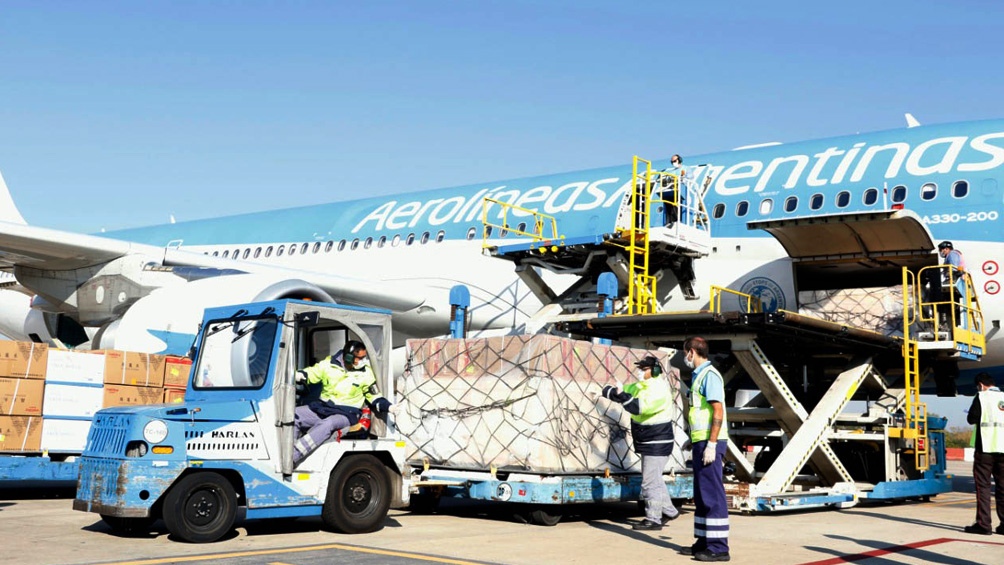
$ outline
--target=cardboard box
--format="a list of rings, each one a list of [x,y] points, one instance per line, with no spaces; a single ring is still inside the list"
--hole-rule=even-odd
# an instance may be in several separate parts
[[[39,451],[42,432],[42,418],[38,417],[18,416],[0,416],[0,451]]]
[[[103,406],[106,407],[140,405],[159,404],[163,402],[164,395],[162,389],[158,388],[124,385],[109,384],[104,386]]]
[[[188,358],[167,357],[165,363],[165,371],[164,384],[165,388],[178,388],[183,389],[187,387],[193,362]]]
[[[167,404],[171,404],[183,402],[185,393],[185,389],[165,388],[163,396],[163,403]]]
[[[116,351],[118,350],[104,350],[105,360],[103,383],[135,386],[164,387],[165,363],[165,356],[156,354]]]
[[[42,408],[42,415],[46,417],[54,416],[59,417],[92,418],[96,412],[102,408],[103,392],[101,387],[76,385],[50,382],[46,383]]]
[[[47,367],[45,375],[46,382],[53,382],[79,384],[90,384],[99,385],[103,382],[105,362],[103,355],[96,355],[90,352],[83,352],[63,350],[51,350],[48,354]]]
[[[89,420],[66,419],[45,417],[42,422],[41,430],[40,447],[43,451],[62,452],[74,452],[79,453],[83,451],[85,447],[91,424]]]
[[[32,379],[0,378],[0,414],[22,416],[42,416],[43,394],[45,382],[42,380]]]
[[[47,361],[49,350],[48,345],[44,344],[28,342],[2,341],[0,345],[0,376],[35,379],[44,379],[46,374]]]

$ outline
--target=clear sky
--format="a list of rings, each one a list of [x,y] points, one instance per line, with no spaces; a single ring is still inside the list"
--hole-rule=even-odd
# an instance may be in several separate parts
[[[23,215],[31,224],[87,232],[191,219],[548,173],[625,163],[635,154],[660,159],[674,152],[695,154],[766,141],[792,141],[904,126],[904,111],[927,123],[1001,117],[1004,3],[984,1],[707,2],[540,0],[426,2],[416,1],[12,1],[0,4],[0,168]]]

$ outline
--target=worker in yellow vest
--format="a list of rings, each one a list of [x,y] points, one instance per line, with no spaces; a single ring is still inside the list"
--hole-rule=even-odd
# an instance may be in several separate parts
[[[666,487],[664,471],[672,453],[674,442],[673,426],[678,414],[674,388],[668,376],[663,375],[662,367],[654,356],[647,356],[636,362],[638,381],[627,384],[621,391],[618,386],[607,385],[602,391],[603,397],[621,404],[631,416],[631,429],[634,450],[641,458],[642,476],[641,495],[645,502],[646,518],[633,526],[633,530],[656,531],[679,516]]]
[[[973,478],[975,483],[977,506],[976,523],[964,528],[965,533],[992,535],[992,521],[990,511],[991,477],[996,485],[996,513],[1000,524],[995,531],[999,534],[1004,534],[1004,393],[995,385],[993,377],[985,372],[980,372],[975,379],[978,391],[968,412],[967,421],[975,426],[972,441],[974,448]]]
[[[729,528],[728,509],[723,480],[723,460],[727,444],[727,423],[725,413],[724,381],[721,375],[708,359],[709,351],[707,341],[700,337],[690,337],[684,344],[685,364],[693,371],[689,419],[693,459],[695,512],[694,517],[694,533],[696,540],[692,546],[683,548],[680,553],[693,556],[695,560],[705,562],[730,561],[728,540]]]

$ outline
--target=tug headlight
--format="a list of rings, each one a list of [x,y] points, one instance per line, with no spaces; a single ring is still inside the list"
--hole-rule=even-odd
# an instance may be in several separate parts
[[[157,444],[165,440],[168,434],[168,428],[165,422],[161,420],[152,420],[143,428],[143,436],[146,441],[152,444]]]

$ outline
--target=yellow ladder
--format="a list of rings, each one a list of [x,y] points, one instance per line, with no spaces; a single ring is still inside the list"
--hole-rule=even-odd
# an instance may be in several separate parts
[[[649,275],[649,239],[650,207],[654,187],[652,165],[650,161],[634,156],[633,163],[630,228],[628,232],[628,241],[625,247],[629,258],[629,276],[627,310],[629,314],[649,314],[657,311],[656,288],[657,282],[654,276]]]
[[[915,468],[919,471],[926,471],[930,466],[928,446],[929,442],[927,431],[927,406],[920,398],[920,378],[919,349],[917,341],[910,336],[910,328],[917,318],[919,309],[921,318],[923,318],[920,299],[920,287],[914,274],[904,266],[902,279],[903,311],[903,335],[902,354],[904,361],[905,399],[905,416],[904,427],[890,427],[889,432],[890,437],[899,437],[914,440]]]

